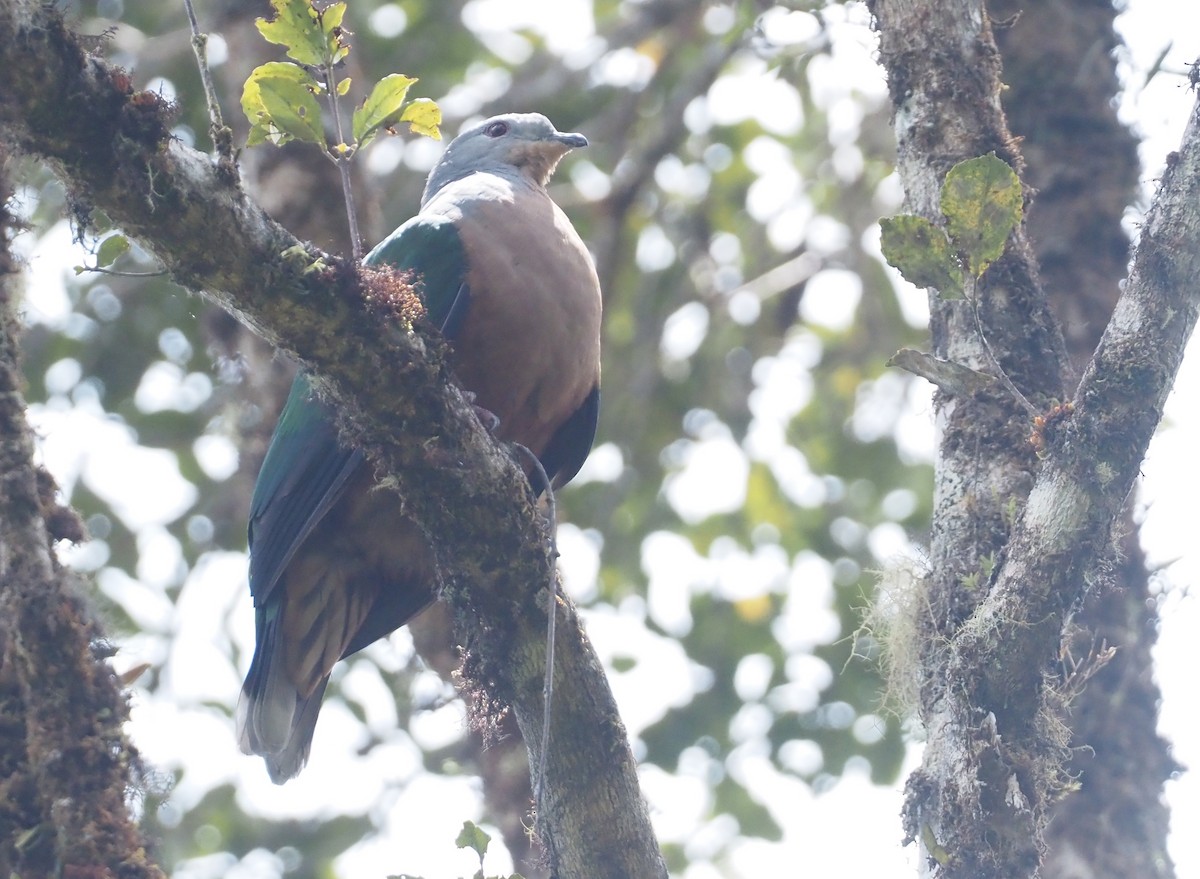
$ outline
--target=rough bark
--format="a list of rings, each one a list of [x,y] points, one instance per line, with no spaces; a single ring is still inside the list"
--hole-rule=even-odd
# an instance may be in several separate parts
[[[127,791],[141,787],[139,758],[122,731],[128,708],[84,600],[71,575],[57,564],[52,546],[56,539],[82,537],[82,523],[69,511],[57,506],[53,481],[33,464],[33,439],[26,421],[17,343],[20,327],[17,315],[18,268],[8,248],[13,223],[4,206],[11,194],[5,174],[5,154],[0,144],[0,874],[34,879],[56,876],[122,876],[131,879],[154,879],[164,876],[147,855],[144,841],[126,805]]]
[[[1044,289],[1063,329],[1074,375],[1085,367],[1115,306],[1127,266],[1129,242],[1121,223],[1125,209],[1138,198],[1139,167],[1136,137],[1116,117],[1116,8],[1104,0],[1067,0],[1037,4],[995,0],[989,6],[1004,63],[1004,107],[1014,134],[1020,137],[1027,168],[1026,181],[1036,191],[1027,226],[1039,262]],[[1122,517],[1120,548],[1107,578],[1086,596],[1069,639],[1070,652],[1078,661],[1103,645],[1116,651],[1069,706],[1070,760],[1064,770],[1079,787],[1056,802],[1046,832],[1046,853],[1041,874],[1049,879],[1115,879],[1132,876],[1166,878],[1175,875],[1166,848],[1168,813],[1162,797],[1164,780],[1178,768],[1156,728],[1160,692],[1152,674],[1151,649],[1157,636],[1148,575],[1129,509]]]
[[[1068,743],[1063,710],[1078,687],[1096,672],[1096,659],[1074,667],[1064,646],[1070,621],[1105,574],[1113,557],[1113,533],[1195,321],[1197,292],[1193,279],[1198,224],[1186,195],[1198,186],[1197,119],[1193,118],[1182,153],[1165,179],[1139,248],[1137,268],[1072,403],[1038,429],[1045,452],[1036,457],[1025,439],[1032,429],[1013,402],[995,394],[937,398],[942,435],[938,451],[930,575],[925,583],[920,631],[920,715],[929,735],[923,765],[909,780],[905,816],[908,836],[921,841],[925,872],[950,877],[1036,876],[1045,853],[1045,829],[1056,797],[1071,783],[1063,768]],[[1020,173],[1024,169],[1000,106],[999,58],[983,4],[879,0],[871,5],[881,32],[881,58],[889,76],[902,177],[911,210],[936,221],[938,187],[953,163],[994,150]],[[1067,353],[1042,291],[1026,230],[1020,227],[1010,239],[1005,257],[985,275],[979,295],[985,333],[1002,367],[1026,396],[1045,409],[1064,396]],[[965,305],[931,296],[934,353],[986,371],[991,365]]]
[[[545,651],[545,585],[555,573],[544,530],[521,470],[484,430],[451,380],[437,338],[420,323],[418,304],[402,282],[304,247],[249,200],[234,181],[202,155],[168,139],[164,105],[156,95],[132,91],[126,75],[85,54],[51,9],[27,3],[0,6],[0,67],[13,72],[0,98],[0,129],[18,148],[45,160],[78,196],[93,203],[158,257],[177,283],[217,300],[271,342],[304,362],[345,415],[343,430],[405,496],[407,512],[432,536],[443,579],[442,592],[467,651],[466,681],[490,710],[511,705],[523,730],[540,730],[542,721],[541,673]],[[559,601],[556,690],[554,724],[538,827],[556,876],[666,876],[641,796],[631,751],[602,670],[568,602]]]

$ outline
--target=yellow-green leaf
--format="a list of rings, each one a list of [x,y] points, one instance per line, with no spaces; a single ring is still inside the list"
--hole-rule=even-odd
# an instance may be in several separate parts
[[[350,49],[343,38],[347,32],[340,26],[346,10],[346,2],[335,3],[321,10],[317,9],[311,0],[270,0],[276,17],[270,20],[262,18],[256,19],[256,26],[266,41],[286,47],[288,57],[301,64],[317,67],[335,64],[347,55]]]
[[[417,133],[440,141],[441,137],[439,128],[442,118],[440,109],[435,102],[427,98],[417,98],[407,105],[402,113],[400,121],[408,122],[412,130]]]
[[[347,7],[346,2],[337,2],[318,12],[321,27],[325,37],[327,50],[330,54],[330,62],[335,64],[344,58],[349,52],[349,46],[342,37],[350,33],[344,29],[341,24]]]
[[[130,249],[130,243],[124,235],[114,234],[105,238],[101,243],[96,253],[96,262],[99,267],[109,266]]]
[[[359,146],[365,146],[381,129],[396,124],[399,120],[408,90],[418,79],[398,74],[390,74],[376,83],[370,94],[360,106],[354,110],[352,121],[352,133]]]
[[[946,234],[929,220],[918,216],[902,215],[881,220],[881,244],[884,256],[911,283],[919,287],[936,289],[943,298],[960,298],[963,294],[962,272]]]
[[[927,823],[922,825],[922,842],[929,856],[935,860],[940,866],[946,866],[951,862],[951,857],[948,851],[938,843],[932,827]]]
[[[469,848],[475,851],[482,860],[486,853],[491,837],[471,821],[464,821],[463,827],[455,841],[458,848],[462,849]]]
[[[332,34],[334,30],[340,28],[347,6],[346,2],[339,2],[330,5],[319,13],[322,28],[328,34]]]
[[[1021,219],[1023,210],[1020,180],[1010,166],[993,154],[960,162],[950,170],[942,187],[941,209],[947,220],[947,231],[954,247],[962,256],[969,271],[977,278],[1002,254],[1009,235]]]
[[[266,141],[281,145],[293,139],[325,146],[325,138],[320,108],[313,93],[317,86],[316,81],[302,68],[286,62],[270,62],[255,69],[245,83],[242,99],[243,109],[252,126],[247,147]]]
[[[329,37],[323,29],[316,10],[310,0],[270,0],[276,18],[269,20],[262,18],[256,19],[256,27],[267,42],[284,46],[289,57],[302,64],[313,66],[321,66],[325,63]]]
[[[351,85],[351,79],[348,77],[338,81],[336,88],[336,92],[338,96],[345,96],[348,92]]]

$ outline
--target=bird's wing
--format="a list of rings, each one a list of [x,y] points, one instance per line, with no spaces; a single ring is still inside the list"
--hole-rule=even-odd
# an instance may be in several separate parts
[[[541,462],[552,487],[558,488],[568,483],[579,471],[591,450],[597,429],[600,406],[600,388],[597,383],[582,404],[554,434],[542,455]]]
[[[345,448],[339,443],[334,410],[314,393],[304,373],[297,376],[269,446],[252,497],[249,529],[251,590],[256,607],[262,607],[299,547],[342,495],[350,479],[365,462],[361,452]],[[417,216],[400,227],[365,258],[368,265],[388,264],[412,272],[424,299],[430,319],[451,339],[463,323],[470,297],[464,278],[463,248],[451,220],[441,217]]]
[[[261,607],[268,598],[296,550],[341,494],[349,478],[363,462],[362,454],[339,445],[334,411],[315,395],[304,373],[296,376],[263,462],[252,497],[249,523],[250,567],[250,586],[256,607]]]
[[[430,321],[441,329],[444,336],[453,340],[462,327],[470,301],[470,293],[466,283],[466,258],[462,242],[451,218],[432,214],[421,214],[409,220],[373,249],[363,261],[368,265],[387,265],[410,272],[425,304]]]

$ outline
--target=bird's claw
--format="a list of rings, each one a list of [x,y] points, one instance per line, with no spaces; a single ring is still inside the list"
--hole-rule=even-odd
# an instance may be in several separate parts
[[[500,421],[499,417],[489,410],[476,404],[477,395],[472,391],[463,389],[463,394],[465,399],[472,407],[477,417],[486,430],[491,434],[494,434],[500,425]]]
[[[489,410],[481,406],[471,403],[476,415],[484,427],[490,434],[494,434],[500,426],[500,421],[499,417]]]

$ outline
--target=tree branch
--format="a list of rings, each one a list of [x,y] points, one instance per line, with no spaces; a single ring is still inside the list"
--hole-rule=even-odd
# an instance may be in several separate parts
[[[1000,568],[988,595],[949,647],[948,665],[963,688],[961,698],[995,714],[998,726],[1036,728],[1040,717],[1003,717],[1008,703],[1025,704],[1024,693],[1038,693],[1051,660],[1046,645],[1054,647],[1070,613],[1080,604],[1096,572],[1094,562],[1106,555],[1114,521],[1121,515],[1200,312],[1200,204],[1200,101],[1196,102],[1181,147],[1170,164],[1142,234],[1130,279],[1074,398],[1074,414],[1053,439],[1053,448],[1028,498],[1026,509],[1010,539],[1006,563]]]
[[[541,725],[545,618],[536,598],[555,568],[523,473],[481,426],[449,375],[439,341],[415,316],[411,292],[393,277],[372,273],[304,246],[273,222],[204,156],[169,139],[167,109],[154,94],[131,92],[128,75],[86,55],[55,13],[35,3],[0,6],[0,68],[17,72],[0,95],[0,129],[18,148],[47,160],[77,198],[96,206],[156,255],[179,284],[215,299],[271,342],[301,359],[345,415],[344,432],[404,496],[408,513],[431,536],[443,578],[442,591],[468,652],[466,689],[486,693],[489,707],[511,705],[532,748]],[[560,607],[555,720],[540,827],[557,876],[666,876],[637,783],[635,765],[604,674],[568,603]]]
[[[1131,243],[1122,222],[1127,207],[1137,201],[1139,169],[1136,134],[1119,121],[1114,96],[1119,93],[1115,5],[1082,0],[1029,5],[1021,0],[989,0],[992,20],[1005,22],[994,30],[1006,72],[1003,104],[1012,130],[1021,138],[1029,185],[1038,193],[1027,217],[1046,295],[1062,327],[1071,362],[1072,385],[1089,362],[1117,302],[1128,267]],[[1064,637],[1063,656],[1094,657],[1105,643],[1113,654],[1070,705],[1071,758],[1062,770],[1076,781],[1071,792],[1055,801],[1045,836],[1047,848],[1042,864],[1043,879],[1072,879],[1083,873],[1091,879],[1169,879],[1176,874],[1166,845],[1170,818],[1162,786],[1179,768],[1158,729],[1159,685],[1149,671],[1159,626],[1146,564],[1130,504],[1116,528],[1111,568],[1102,588],[1090,591]]]

